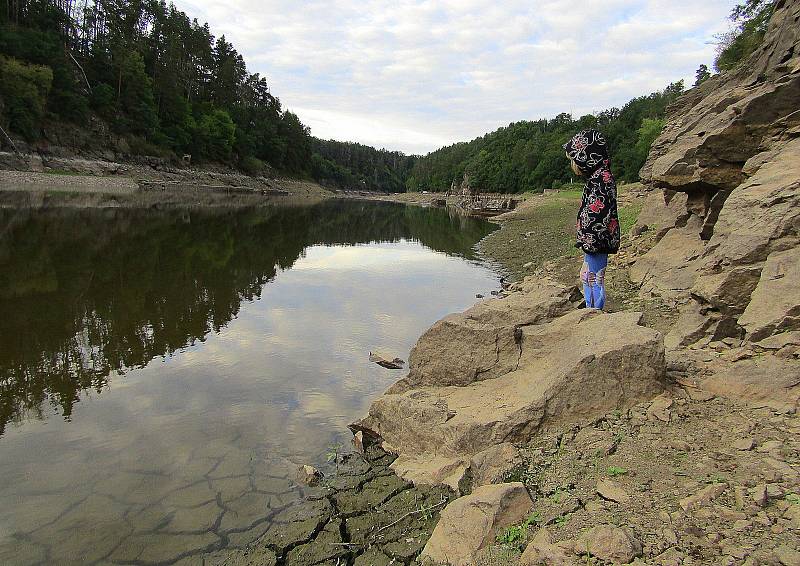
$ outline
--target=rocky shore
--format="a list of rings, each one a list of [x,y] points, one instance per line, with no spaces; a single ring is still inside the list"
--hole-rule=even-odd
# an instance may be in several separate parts
[[[642,212],[616,262],[612,287],[620,299],[607,313],[580,309],[573,256],[550,262],[497,297],[440,320],[422,336],[410,355],[408,375],[388,390],[352,428],[369,442],[398,456],[388,468],[416,486],[448,487],[457,497],[442,510],[438,520],[417,560],[434,564],[699,564],[800,565],[800,422],[796,416],[800,394],[800,255],[800,27],[800,1],[778,1],[763,47],[737,70],[713,78],[679,99],[643,170]],[[350,562],[380,564],[411,560],[366,546],[346,559]]]

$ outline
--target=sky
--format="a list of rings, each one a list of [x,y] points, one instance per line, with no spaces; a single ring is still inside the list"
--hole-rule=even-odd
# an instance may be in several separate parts
[[[467,141],[511,122],[551,117],[566,111],[576,117],[621,105],[634,97],[648,94],[682,78],[690,85],[701,62],[711,67],[715,51],[714,36],[730,28],[727,18],[736,0],[622,0],[586,1],[542,0],[440,0],[436,1],[384,0],[176,0],[176,6],[201,22],[208,21],[215,36],[224,35],[244,57],[250,71],[266,77],[272,92],[320,138],[356,142],[420,155],[459,141]]]

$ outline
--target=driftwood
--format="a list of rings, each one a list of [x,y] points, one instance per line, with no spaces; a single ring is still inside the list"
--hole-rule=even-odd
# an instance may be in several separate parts
[[[392,360],[389,360],[377,354],[370,352],[369,355],[369,361],[376,363],[381,366],[388,369],[403,369],[405,362],[401,359],[396,357]]]

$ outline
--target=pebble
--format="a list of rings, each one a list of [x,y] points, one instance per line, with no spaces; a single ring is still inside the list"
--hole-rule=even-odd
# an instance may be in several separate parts
[[[755,445],[755,439],[751,437],[749,438],[744,438],[739,440],[734,443],[734,447],[738,450],[743,451],[749,451],[753,449]]]

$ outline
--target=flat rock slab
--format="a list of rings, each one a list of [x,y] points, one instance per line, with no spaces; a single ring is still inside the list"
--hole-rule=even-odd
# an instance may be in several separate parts
[[[463,375],[456,380],[459,385],[403,387],[400,393],[389,392],[373,403],[367,417],[352,426],[384,440],[384,447],[400,455],[391,467],[403,477],[416,483],[445,483],[459,465],[468,466],[473,455],[503,442],[525,442],[538,431],[573,422],[587,420],[618,408],[626,408],[657,395],[663,390],[665,370],[663,339],[657,331],[638,325],[642,314],[629,312],[610,314],[590,309],[571,312],[549,322],[518,328],[515,338],[506,341],[491,339],[491,349],[499,348],[493,359],[517,361],[504,363],[505,370],[489,380],[477,375],[480,368],[473,367],[474,380],[461,386]],[[460,355],[462,346],[440,349],[440,363],[446,364]]]

